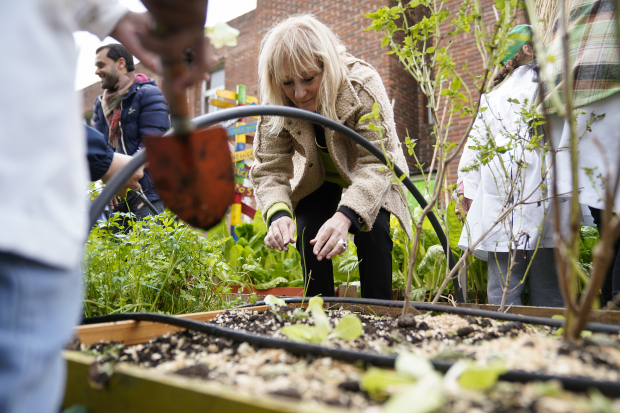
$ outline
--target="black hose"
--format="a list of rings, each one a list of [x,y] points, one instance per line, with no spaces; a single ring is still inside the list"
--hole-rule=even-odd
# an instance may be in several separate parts
[[[191,120],[195,127],[204,127],[231,119],[255,116],[282,116],[297,119],[306,120],[333,130],[349,138],[372,154],[383,163],[387,165],[387,158],[383,152],[353,130],[341,124],[316,113],[287,106],[256,106],[252,105],[214,112],[197,117]],[[102,192],[92,205],[90,211],[91,227],[95,225],[103,210],[123,184],[146,160],[144,151],[138,155],[127,165],[120,170],[108,183]],[[451,270],[456,263],[447,239],[438,219],[431,210],[427,216],[441,244],[444,251],[448,256],[448,265]],[[402,182],[423,209],[428,205],[425,199],[409,178],[406,175]],[[457,302],[466,302],[464,291],[459,284],[458,279],[453,282]],[[394,164],[395,173],[399,176],[405,175],[401,169]],[[132,163],[139,157],[143,162],[139,165]]]
[[[140,199],[144,202],[147,207],[154,215],[158,215],[159,213],[157,210],[154,206],[143,193],[144,192],[136,192],[136,193]]]
[[[94,227],[105,208],[116,195],[116,194],[130,177],[146,162],[146,151],[142,151],[137,154],[122,168],[110,179],[99,196],[92,202],[89,213],[90,223],[90,228]]]
[[[434,311],[476,317],[486,317],[499,320],[508,321],[517,321],[528,324],[542,325],[552,327],[559,328],[563,326],[564,320],[544,317],[530,316],[464,307],[459,307],[418,302],[410,302],[410,306],[416,309],[426,311]],[[324,302],[331,303],[354,304],[364,306],[374,305],[388,307],[401,308],[405,305],[403,301],[382,300],[376,299],[341,297],[323,297]],[[620,333],[620,325],[616,325],[590,322],[586,324],[584,329],[590,331],[611,334],[616,334]],[[301,303],[304,298],[298,297],[291,298],[282,298],[288,304]],[[266,305],[264,301],[260,301],[254,304],[246,304],[236,308],[244,308],[262,305]]]
[[[114,322],[131,320],[157,322],[184,328],[241,343],[242,342],[261,347],[281,349],[303,357],[310,354],[322,357],[327,357],[352,363],[360,362],[379,367],[394,367],[396,357],[322,347],[317,345],[306,344],[238,331],[206,323],[171,316],[149,313],[127,313],[87,318],[83,320],[83,324],[93,324],[107,322]],[[584,392],[591,388],[595,388],[605,394],[612,396],[620,396],[620,383],[604,381],[596,381],[585,377],[573,378],[538,374],[522,371],[510,371],[500,376],[501,380],[517,382],[523,382],[557,380],[561,382],[564,388],[568,390]],[[435,369],[445,373],[452,365],[452,363],[431,361]]]

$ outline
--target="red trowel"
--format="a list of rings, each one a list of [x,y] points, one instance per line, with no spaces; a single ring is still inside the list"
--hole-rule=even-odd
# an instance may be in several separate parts
[[[198,130],[194,129],[190,121],[186,89],[176,92],[169,86],[185,69],[181,55],[178,61],[163,60],[164,84],[164,91],[169,104],[173,134],[163,137],[145,137],[145,143],[149,168],[156,189],[164,204],[168,207],[184,221],[197,228],[208,229],[219,223],[233,201],[234,189],[234,172],[225,130],[218,126]]]

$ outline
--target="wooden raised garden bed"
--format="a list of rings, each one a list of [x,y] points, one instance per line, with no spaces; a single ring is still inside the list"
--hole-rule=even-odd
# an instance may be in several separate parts
[[[101,349],[99,342],[125,342],[120,361],[135,358],[135,363],[119,363],[114,366],[114,373],[104,389],[96,390],[89,382],[89,367],[92,379],[94,356],[75,351],[64,352],[68,364],[67,390],[63,406],[84,405],[93,413],[146,411],[150,413],[175,411],[192,412],[204,411],[301,412],[363,411],[368,408],[377,412],[381,405],[359,392],[359,377],[372,362],[359,363],[342,361],[318,352],[302,354],[233,341],[169,325],[143,321],[122,321],[75,327],[82,345]],[[323,343],[322,348],[371,353],[385,350],[382,363],[406,347],[436,361],[436,368],[452,357],[485,358],[473,351],[475,343],[487,352],[510,346],[517,351],[531,351],[521,357],[532,357],[540,352],[535,361],[545,364],[545,358],[556,359],[556,364],[571,361],[566,374],[570,376],[574,368],[590,380],[617,381],[611,384],[613,394],[620,372],[620,341],[617,334],[609,336],[609,344],[599,337],[574,347],[564,345],[552,337],[553,328],[473,317],[417,311],[415,326],[400,326],[393,318],[400,314],[401,309],[391,306],[348,303],[327,312],[334,321],[350,311],[359,313],[364,326],[364,335],[353,342],[337,340]],[[256,331],[263,337],[283,338],[275,321],[277,316],[268,310],[268,305],[235,310],[183,315],[180,319],[206,322],[240,331]],[[511,307],[509,313],[533,316],[548,316],[560,313],[558,309],[523,307]],[[620,312],[596,312],[592,321],[620,324]],[[323,378],[306,387],[317,394],[310,398],[297,388],[313,381],[301,376],[300,369]],[[524,369],[537,374],[557,375],[562,372],[552,363],[539,370]],[[489,391],[485,396],[494,403],[503,403],[507,384],[499,392]],[[183,370],[207,365],[206,370],[190,373],[207,379],[181,376]],[[256,374],[247,371],[243,365],[252,366],[260,356],[262,373]],[[510,383],[514,392],[530,391],[529,384]],[[450,399],[442,412],[459,411]],[[278,314],[293,314],[293,310],[281,306]],[[291,388],[275,389],[284,380],[290,383]],[[494,308],[481,305],[459,305],[463,308]],[[515,369],[515,361],[507,360],[508,368]],[[222,373],[231,371],[230,377],[221,378]],[[196,356],[204,357],[198,365]],[[578,370],[590,367],[595,370],[585,371]],[[570,393],[569,398],[580,397]],[[333,389],[334,395],[326,397]],[[603,392],[611,393],[602,386]]]

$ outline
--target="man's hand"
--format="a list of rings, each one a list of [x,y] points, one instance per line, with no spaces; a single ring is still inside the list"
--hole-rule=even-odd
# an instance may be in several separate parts
[[[333,217],[324,223],[317,234],[316,238],[310,241],[310,244],[314,245],[314,253],[317,257],[318,261],[322,261],[323,257],[329,259],[346,251],[346,247],[342,244],[338,244],[338,241],[343,241],[347,242],[348,238],[348,231],[352,223],[350,219],[340,212],[336,212]]]
[[[116,39],[121,43],[147,67],[157,73],[161,74],[162,70],[161,61],[158,55],[146,49],[143,45],[141,39],[149,34],[152,23],[152,16],[148,13],[142,13],[128,12],[117,24],[110,36]]]
[[[144,0],[142,1],[157,23],[169,29],[166,34],[155,34],[152,30],[145,33],[140,32],[139,36],[143,46],[166,59],[176,60],[189,47],[193,52],[193,62],[188,71],[174,81],[173,88],[178,89],[186,88],[203,79],[208,79],[207,70],[214,63],[209,58],[207,52],[208,40],[205,36],[204,29],[207,11],[207,0]]]
[[[133,157],[118,153],[115,153],[109,168],[102,178],[103,181],[106,182],[132,159]],[[141,186],[138,181],[144,176],[144,164],[135,172],[117,193],[117,196],[124,198],[127,196],[127,189],[140,190]]]
[[[265,244],[268,248],[288,251],[288,244],[296,242],[294,237],[295,231],[295,224],[291,217],[286,216],[278,219],[272,222],[267,235],[264,240]]]

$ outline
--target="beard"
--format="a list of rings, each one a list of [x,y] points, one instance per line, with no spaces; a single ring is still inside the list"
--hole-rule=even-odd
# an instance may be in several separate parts
[[[118,77],[117,73],[112,73],[105,75],[102,77],[100,77],[100,82],[101,88],[105,90],[109,90],[114,91],[115,87],[118,82]]]

